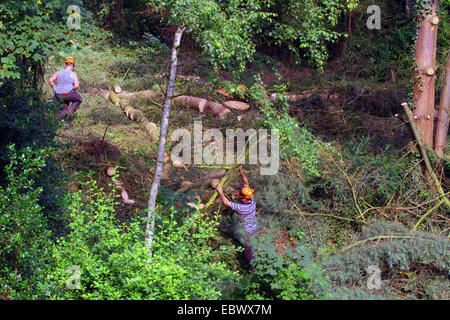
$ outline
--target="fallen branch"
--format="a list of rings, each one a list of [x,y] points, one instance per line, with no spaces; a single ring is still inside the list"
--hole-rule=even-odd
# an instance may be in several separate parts
[[[217,178],[222,177],[226,174],[226,170],[221,170],[221,171],[213,173],[210,174],[203,177],[198,181],[194,183],[193,184],[182,188],[176,191],[175,194],[182,192],[185,192],[191,189],[202,185],[208,180],[214,179]]]
[[[415,231],[417,228],[425,218],[429,215],[435,210],[439,207],[440,207],[444,200],[441,200],[434,206],[423,215],[416,224],[412,230],[413,231]]]
[[[342,220],[348,221],[361,223],[366,224],[366,223],[361,221],[349,218],[337,216],[335,215],[324,213],[310,213],[301,211],[287,210],[271,210],[269,211],[279,212],[298,213],[308,216],[320,216],[329,217]]]
[[[349,177],[345,171],[341,168],[333,158],[334,157],[330,156],[326,153],[329,158],[341,172],[345,177],[351,189],[354,202],[357,209],[360,215],[359,214],[358,219],[362,218],[365,223],[365,219],[364,216],[365,212],[363,213],[358,203],[357,197],[356,196],[356,192],[352,183]]]
[[[396,239],[414,239],[417,237],[409,236],[375,236],[377,237],[373,237],[369,238],[359,241],[356,242],[347,247],[343,248],[340,252],[342,252],[346,251],[351,248],[365,243],[369,241],[379,240],[386,239],[391,239],[389,240]]]
[[[107,172],[107,174],[111,179],[114,183],[116,185],[121,188],[121,194],[122,200],[124,203],[132,205],[135,204],[135,201],[129,198],[129,196],[123,184],[120,180],[113,178],[116,173],[114,167],[108,167]]]
[[[433,170],[428,156],[425,148],[418,131],[415,125],[413,115],[409,107],[407,102],[403,102],[402,106],[407,116],[415,138],[419,146],[420,151],[423,157],[425,162],[426,168],[432,179],[436,187],[443,198],[443,202],[450,208],[450,200],[447,198],[439,180]]]

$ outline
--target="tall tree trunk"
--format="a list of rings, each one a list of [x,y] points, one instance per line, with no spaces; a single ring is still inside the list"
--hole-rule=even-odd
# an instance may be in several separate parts
[[[115,3],[115,14],[117,18],[122,26],[126,23],[125,22],[123,14],[123,0],[116,0]]]
[[[417,19],[418,33],[415,48],[415,59],[413,75],[414,83],[414,87],[413,102],[416,108],[414,110],[414,119],[421,133],[423,141],[428,147],[433,148],[433,133],[435,109],[435,84],[436,62],[437,36],[438,24],[439,20],[436,12],[440,1],[437,0],[427,5],[431,12],[423,18],[418,11],[418,21]]]
[[[450,53],[449,53],[443,75],[443,84],[441,94],[440,105],[439,109],[435,141],[435,151],[439,156],[443,156],[445,148],[448,133],[449,121],[450,99]]]
[[[171,60],[171,67],[170,76],[165,99],[164,103],[163,116],[161,122],[161,127],[158,151],[157,160],[153,182],[151,187],[148,205],[148,215],[146,227],[146,244],[149,249],[152,245],[155,216],[156,199],[159,186],[163,169],[164,155],[170,110],[175,84],[178,60],[177,56],[184,28],[178,27],[174,37]]]

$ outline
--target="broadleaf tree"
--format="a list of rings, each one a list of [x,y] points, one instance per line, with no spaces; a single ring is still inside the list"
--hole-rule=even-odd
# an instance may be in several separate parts
[[[82,0],[24,0],[20,1],[12,0],[0,1],[0,81],[7,79],[19,79],[32,74],[35,87],[38,83],[39,77],[43,75],[42,66],[46,58],[52,54],[64,48],[80,45],[87,39],[93,30],[91,24],[87,23],[90,17],[90,12],[82,10]],[[68,23],[69,16],[80,13],[80,29],[72,28]],[[74,5],[80,7],[80,12],[68,12],[69,7]]]

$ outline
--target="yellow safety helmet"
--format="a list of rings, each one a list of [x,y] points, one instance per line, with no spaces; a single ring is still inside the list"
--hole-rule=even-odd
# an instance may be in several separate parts
[[[254,193],[254,189],[253,189],[249,187],[242,187],[240,191],[239,197],[242,199],[251,199],[253,197]]]
[[[66,58],[65,63],[70,63],[74,65],[75,67],[75,65],[73,57],[70,56]]]

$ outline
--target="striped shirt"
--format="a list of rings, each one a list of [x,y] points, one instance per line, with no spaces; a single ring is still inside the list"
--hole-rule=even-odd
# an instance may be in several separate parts
[[[244,226],[247,233],[254,233],[258,228],[257,229],[256,212],[256,203],[253,199],[253,197],[251,198],[252,202],[248,204],[238,203],[231,202],[231,207],[232,209],[240,214],[244,223]]]

